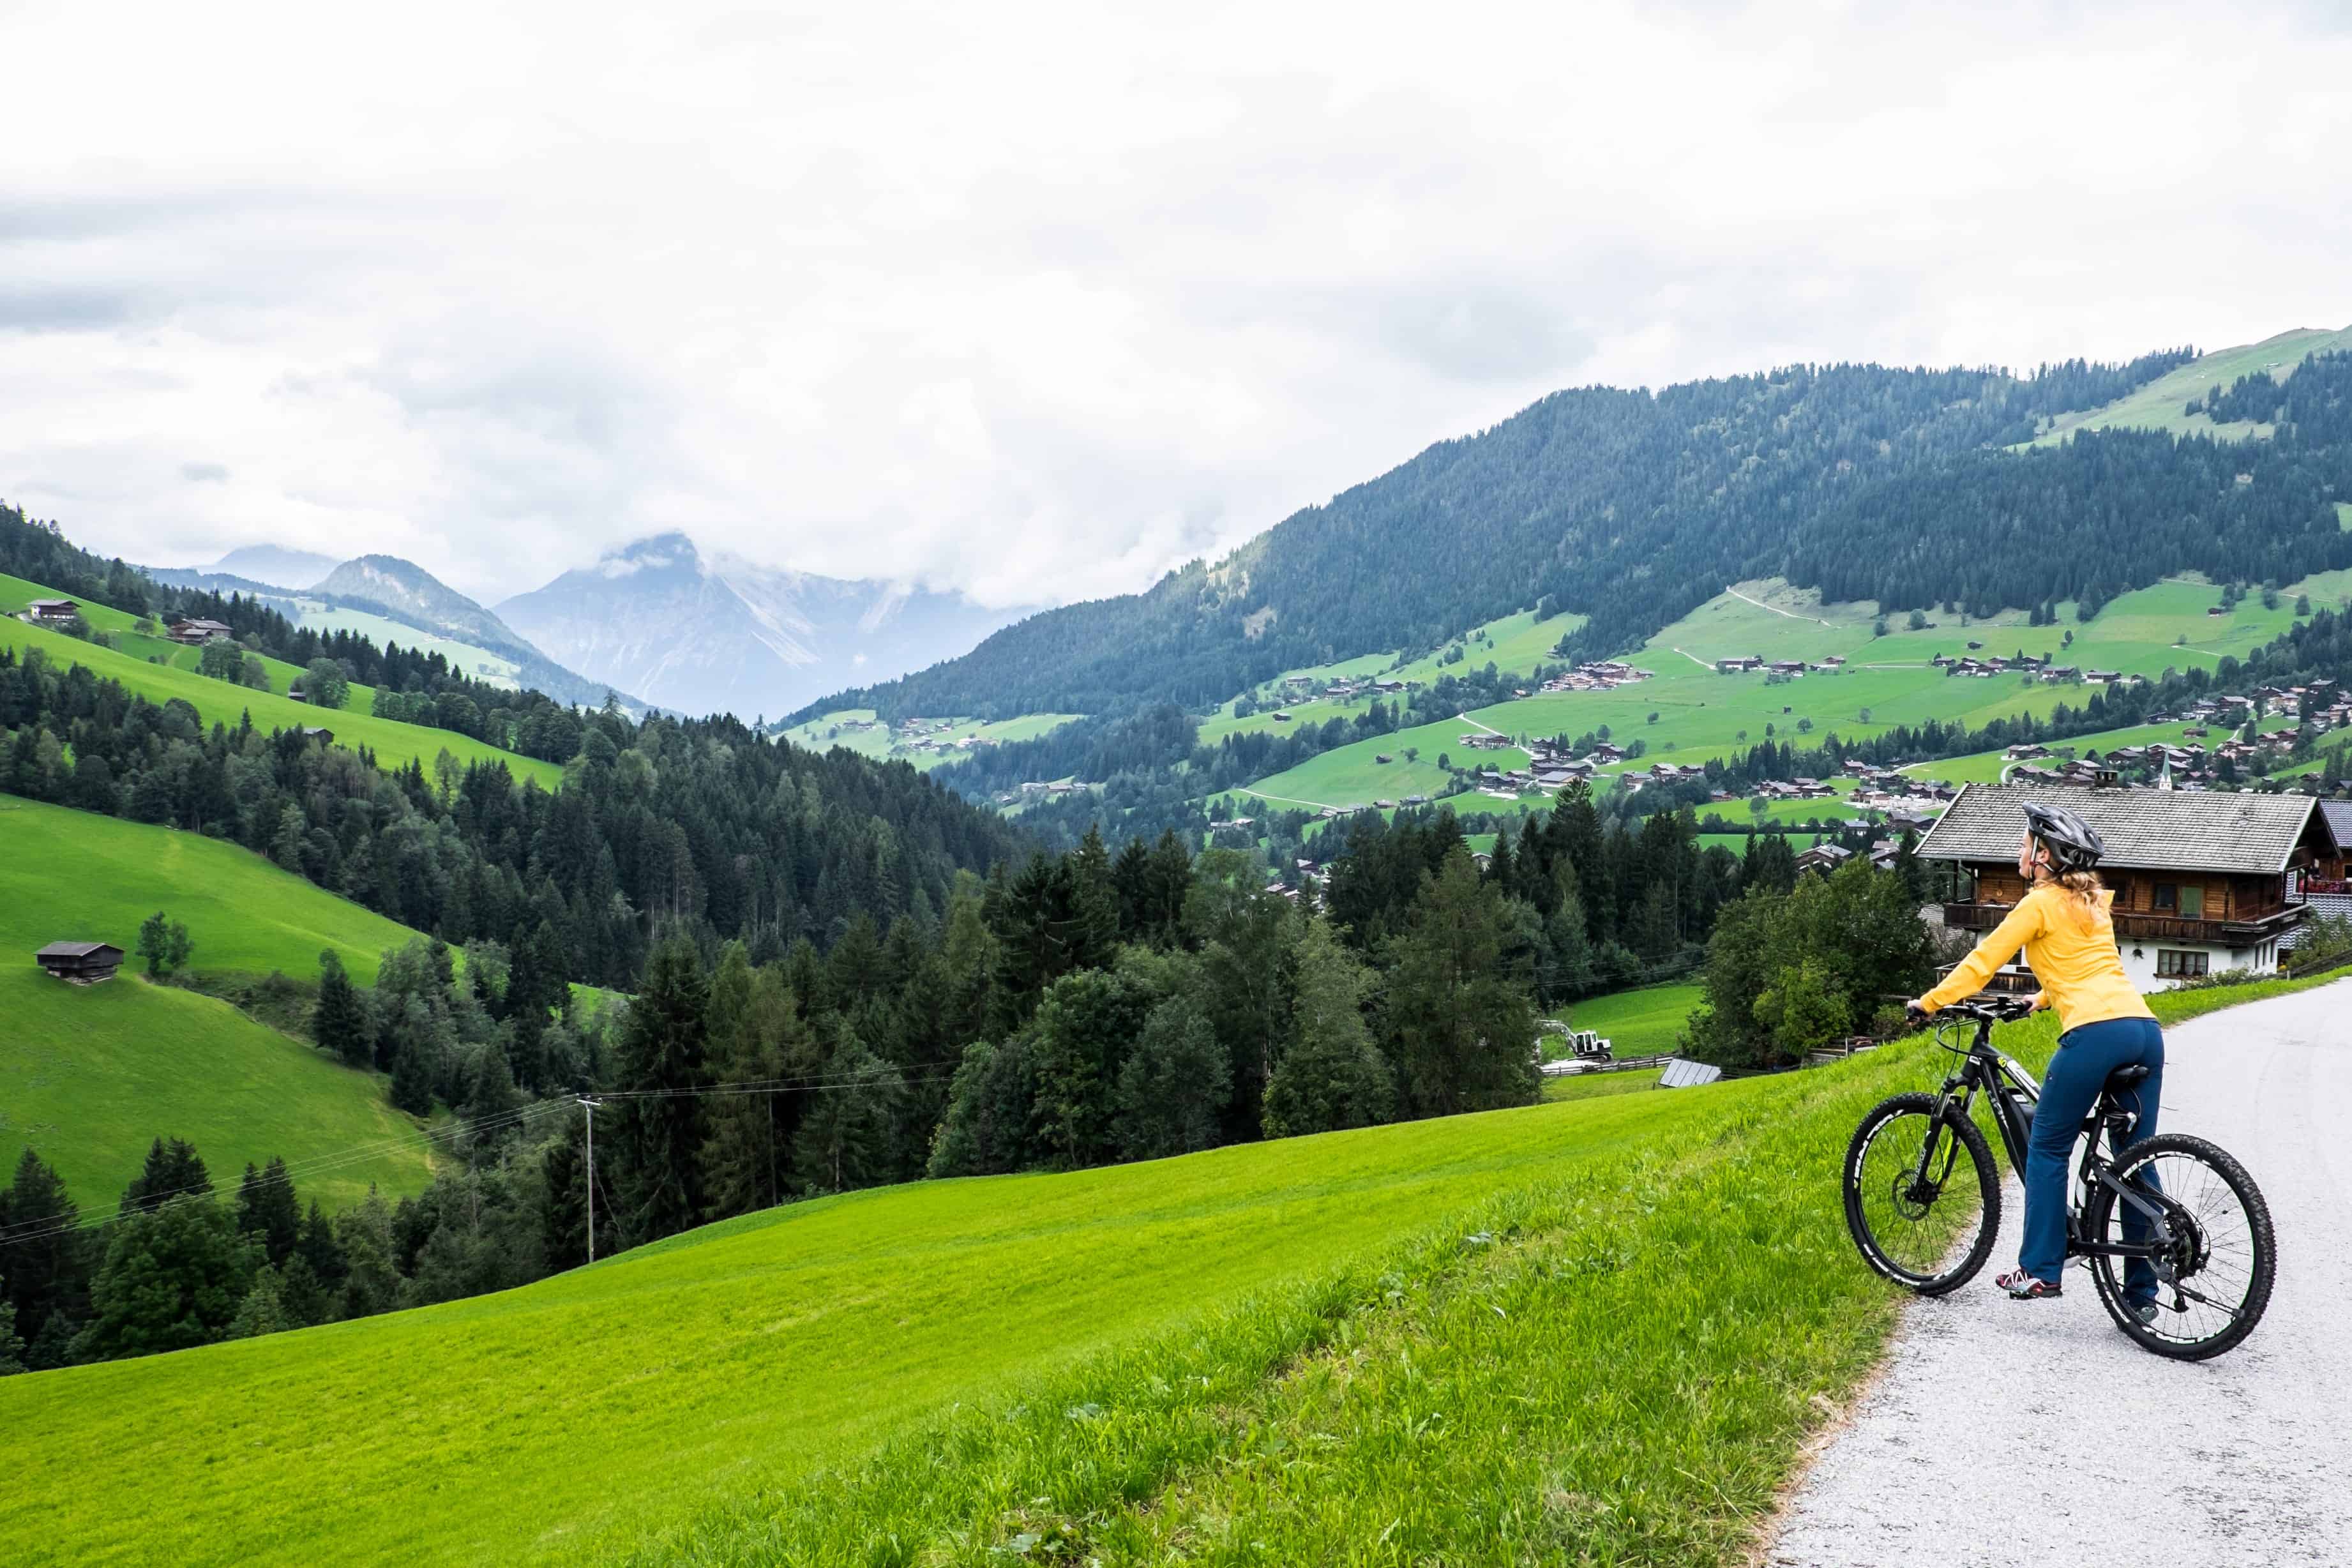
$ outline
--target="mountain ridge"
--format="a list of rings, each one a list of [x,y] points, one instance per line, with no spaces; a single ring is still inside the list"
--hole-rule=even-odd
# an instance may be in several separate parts
[[[702,552],[685,532],[671,531],[630,542],[531,592],[501,600],[493,612],[520,635],[575,668],[625,687],[656,706],[685,711],[772,715],[789,710],[871,668],[899,675],[961,654],[1023,612],[988,610],[961,596],[870,580],[846,580],[761,565],[738,554]]]

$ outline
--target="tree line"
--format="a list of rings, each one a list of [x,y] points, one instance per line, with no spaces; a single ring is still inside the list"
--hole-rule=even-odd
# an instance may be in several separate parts
[[[453,945],[481,938],[551,953],[564,978],[625,989],[634,984],[656,923],[746,942],[771,956],[803,934],[828,945],[859,912],[886,922],[905,912],[941,911],[956,872],[1017,857],[1024,841],[1013,826],[930,783],[904,763],[882,764],[838,752],[822,755],[768,739],[733,720],[634,721],[614,708],[576,717],[579,742],[557,792],[516,780],[503,761],[381,769],[366,751],[322,746],[297,731],[262,731],[246,719],[208,728],[184,700],[155,704],[82,665],[58,668],[39,651],[0,650],[0,792],[234,840],[327,889]]]
[[[1381,650],[1436,650],[1464,628],[1528,607],[1584,610],[1591,619],[1560,650],[1567,659],[1622,653],[1737,580],[1780,574],[1809,582],[1792,543],[1800,525],[1884,484],[1929,503],[1953,467],[2011,467],[2039,480],[2060,467],[1999,449],[2031,439],[2056,415],[2113,400],[2193,357],[2175,349],[2120,365],[2056,364],[2024,378],[1999,369],[1906,370],[1870,365],[1811,365],[1649,389],[1583,388],[1554,394],[1486,432],[1438,444],[1386,474],[1291,516],[1219,566],[1192,562],[1142,594],[1052,610],[994,635],[964,658],[820,705],[873,707],[886,718],[937,713],[1128,712],[1160,700],[1200,709],[1287,670]],[[2037,542],[2040,552],[2084,563],[2104,551],[2105,536],[2058,527]],[[1901,555],[1912,541],[1892,524],[1865,541],[1867,559]],[[2143,549],[2124,569],[2147,580],[2185,565]],[[1978,555],[1939,594],[1967,589],[2002,563]]]

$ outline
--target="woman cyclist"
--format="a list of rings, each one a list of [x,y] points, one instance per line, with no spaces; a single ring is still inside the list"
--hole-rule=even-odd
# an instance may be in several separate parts
[[[2017,867],[2032,886],[2011,913],[1937,987],[1909,1005],[1918,1016],[1934,1013],[1976,992],[2021,948],[2042,988],[2032,1004],[2057,1008],[2062,1031],[2035,1115],[2024,1178],[2025,1213],[2018,1267],[1995,1281],[2015,1300],[2057,1299],[2067,1241],[2066,1166],[2078,1134],[2108,1076],[2119,1068],[2142,1064],[2149,1073],[2137,1086],[2137,1119],[2127,1142],[2135,1142],[2156,1134],[2164,1062],[2163,1037],[2152,1013],[2124,973],[2108,909],[2113,898],[2093,868],[2105,850],[2099,837],[2072,810],[2029,803]],[[2157,1283],[2147,1260],[2133,1258],[2126,1271],[2126,1298],[2143,1321],[2154,1317]],[[2146,1226],[2136,1211],[2125,1216],[2127,1240]]]

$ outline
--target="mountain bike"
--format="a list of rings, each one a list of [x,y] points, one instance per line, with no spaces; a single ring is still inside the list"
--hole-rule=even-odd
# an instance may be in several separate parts
[[[2147,1351],[2180,1360],[2204,1360],[2235,1348],[2253,1331],[2266,1309],[2275,1274],[2275,1241],[2267,1204],[2249,1173],[2232,1156],[2204,1139],[2171,1132],[2125,1144],[2138,1119],[2138,1086],[2148,1069],[2131,1066],[2111,1074],[2078,1134],[2079,1163],[2069,1197],[2067,1257],[2085,1263],[2102,1303],[2122,1331]],[[1843,1210],[1855,1244],[1874,1270],[1923,1296],[1942,1296],[1969,1282],[1985,1264],[1999,1231],[2002,1188],[1990,1147],[1971,1112],[1982,1094],[2013,1168],[2022,1175],[2042,1086],[2021,1064],[1991,1046],[1992,1026],[2026,1016],[2032,1005],[2021,998],[1980,997],[1939,1013],[1935,1043],[1959,1059],[1937,1092],[1892,1096],[1866,1114],[1850,1143],[1843,1172]],[[2133,1275],[2144,1289],[2153,1276],[2155,1302],[2134,1302]],[[1963,1043],[1955,1026],[1973,1022],[1973,1037]]]

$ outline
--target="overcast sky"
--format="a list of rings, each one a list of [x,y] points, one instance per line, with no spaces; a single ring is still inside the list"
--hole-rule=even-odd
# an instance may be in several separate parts
[[[248,542],[407,555],[479,597],[504,597],[634,537],[673,527],[767,564],[962,588],[994,605],[1125,592],[1561,385],[1660,383],[1814,358],[2017,364],[2352,323],[2352,42],[2343,6],[1461,5],[693,6],[0,5],[9,131],[0,142],[0,493],[95,547],[157,564],[197,562]]]

